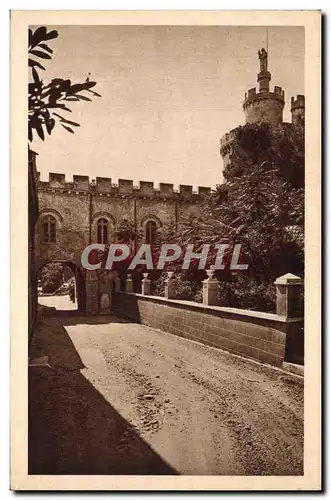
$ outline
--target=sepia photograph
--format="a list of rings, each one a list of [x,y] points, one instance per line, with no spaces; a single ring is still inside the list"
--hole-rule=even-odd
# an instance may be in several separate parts
[[[65,489],[60,476],[83,476],[92,489],[104,489],[92,477],[122,476],[122,490],[129,486],[124,477],[145,477],[144,490],[149,481],[170,480],[175,490],[176,479],[197,476],[211,489],[222,489],[221,477],[239,476],[227,489],[262,489],[262,475],[279,481],[274,489],[304,489],[307,463],[313,476],[311,489],[318,489],[320,471],[318,464],[318,375],[311,378],[310,395],[315,391],[315,431],[308,423],[306,364],[318,366],[318,320],[313,351],[308,349],[310,308],[315,302],[307,294],[318,293],[319,281],[311,282],[307,243],[308,222],[319,229],[319,149],[313,166],[316,184],[310,183],[312,161],[307,130],[321,118],[318,107],[305,113],[309,95],[308,72],[314,65],[319,79],[320,66],[304,19],[295,23],[295,10],[284,24],[269,13],[258,23],[245,22],[234,14],[231,22],[173,22],[168,15],[154,23],[115,21],[79,22],[43,15],[21,17],[20,33],[26,52],[19,64],[27,78],[20,135],[28,169],[12,161],[12,168],[24,173],[26,198],[20,201],[24,226],[27,278],[19,286],[26,299],[22,329],[20,358],[12,340],[12,352],[25,376],[16,383],[27,388],[23,398],[27,447],[21,468],[34,485],[48,477],[49,486],[31,488],[12,471],[12,489]],[[309,11],[306,18],[313,20],[318,40],[320,12]],[[305,461],[305,447],[311,445],[317,460]],[[23,50],[12,42],[12,57]],[[16,416],[19,406],[16,398],[11,411]],[[193,482],[187,489],[204,489]],[[309,206],[316,210],[308,220]]]

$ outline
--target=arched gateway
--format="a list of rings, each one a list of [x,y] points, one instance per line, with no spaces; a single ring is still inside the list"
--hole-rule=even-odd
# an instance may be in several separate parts
[[[75,279],[76,285],[76,291],[77,309],[80,314],[85,315],[86,313],[86,297],[85,274],[83,269],[73,262],[69,260],[53,259],[48,259],[41,261],[37,262],[36,271],[37,277],[44,266],[45,267],[48,264],[54,263],[55,264],[61,264],[68,267],[72,272]]]

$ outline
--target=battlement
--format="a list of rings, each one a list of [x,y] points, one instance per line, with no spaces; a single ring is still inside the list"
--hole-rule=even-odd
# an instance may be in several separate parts
[[[261,92],[257,92],[257,89],[255,87],[250,89],[245,93],[245,97],[243,105],[244,109],[249,105],[257,101],[269,99],[273,99],[276,101],[280,101],[283,103],[285,100],[285,93],[283,89],[279,86],[275,86],[273,92],[267,91]]]
[[[247,93],[245,93],[245,100],[254,98],[256,94],[256,87],[249,89]]]
[[[221,148],[227,145],[236,139],[237,130],[238,128],[234,129],[233,128],[230,132],[226,133],[222,136],[220,140],[220,144]]]
[[[285,96],[285,91],[281,88],[283,87],[275,86],[274,87],[274,93],[280,95],[284,100]]]
[[[139,197],[176,198],[188,199],[195,198],[206,195],[212,191],[210,187],[199,186],[197,191],[193,191],[192,185],[179,185],[179,190],[175,190],[173,184],[169,183],[160,183],[157,188],[152,181],[140,181],[138,186],[134,185],[133,180],[127,179],[119,179],[117,184],[113,183],[111,178],[99,177],[90,181],[89,176],[73,175],[73,182],[66,181],[65,174],[53,173],[49,173],[49,181],[40,181],[40,172],[37,172],[36,180],[38,189],[43,190],[57,190],[61,192],[74,193],[93,193],[100,196],[104,194],[108,196],[117,196],[129,195]]]
[[[305,97],[306,96],[298,94],[295,100],[295,97],[291,97],[291,111],[295,110],[293,109],[305,108]]]

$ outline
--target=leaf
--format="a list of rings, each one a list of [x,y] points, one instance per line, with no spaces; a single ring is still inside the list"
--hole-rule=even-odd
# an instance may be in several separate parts
[[[74,84],[68,89],[67,93],[71,95],[71,94],[75,94],[77,92],[84,90],[84,88],[83,84]]]
[[[64,100],[67,101],[73,102],[76,101],[76,102],[79,101],[79,98],[73,97],[65,97]]]
[[[44,66],[37,61],[34,60],[29,58],[28,61],[28,66],[31,67],[36,66],[43,70],[45,70]]]
[[[42,27],[37,28],[33,34],[32,35],[31,45],[34,47],[35,46],[39,44],[39,42],[40,42],[45,39],[45,36],[47,32],[47,28],[44,26],[40,26]]]
[[[60,87],[61,91],[63,92],[67,92],[71,85],[71,80],[69,79],[65,80],[64,80]]]
[[[54,115],[61,119],[62,121],[63,119],[63,117],[55,112],[53,112],[53,116]]]
[[[69,132],[74,134],[74,131],[69,127],[61,123],[62,127],[64,128]]]
[[[65,123],[67,123],[73,126],[80,127],[80,124],[76,122],[70,121],[71,120],[64,119]]]
[[[98,97],[102,97],[100,94],[94,91],[88,89],[88,92],[92,93],[93,95]]]
[[[40,138],[44,141],[45,138],[44,133],[41,122],[38,119],[35,124],[35,127],[38,134]]]
[[[39,47],[45,50],[51,54],[53,53],[53,50],[47,45],[43,43],[42,43],[38,45],[40,46]]]
[[[48,54],[39,50],[38,50],[33,49],[29,51],[29,53],[41,58],[47,59],[51,59],[51,56]]]
[[[38,73],[34,67],[32,68],[32,72],[33,78],[35,83],[39,86],[41,82],[40,81]]]
[[[65,81],[61,78],[54,78],[56,79],[52,79],[49,85],[49,86],[54,85],[52,86],[59,85],[60,85]]]
[[[79,128],[80,124],[77,123],[72,121],[68,120],[65,118],[54,112],[53,111],[53,115],[57,116],[61,121],[69,124],[74,126],[78,126]]]
[[[46,118],[45,116],[45,123],[48,134],[50,135],[55,125],[55,120],[52,118]]]
[[[87,101],[91,101],[89,102],[93,101],[89,98],[78,94],[76,94],[76,98],[77,97],[82,100]]]
[[[72,110],[71,110],[63,104],[57,104],[52,107],[58,107],[69,112],[72,112]]]
[[[96,84],[96,82],[92,81],[87,81],[89,82],[84,82],[82,85],[85,91],[86,90],[87,90],[95,86]]]
[[[44,38],[42,39],[47,40],[53,39],[58,37],[58,31],[54,30],[53,30],[49,32],[44,37]]]

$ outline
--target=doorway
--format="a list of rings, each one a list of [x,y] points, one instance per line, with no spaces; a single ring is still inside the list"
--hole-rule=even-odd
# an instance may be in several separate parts
[[[81,272],[73,262],[67,261],[53,261],[45,263],[38,271],[37,276],[37,284],[38,306],[39,311],[52,313],[67,314],[76,314],[80,313],[84,314],[85,310],[85,281]]]

